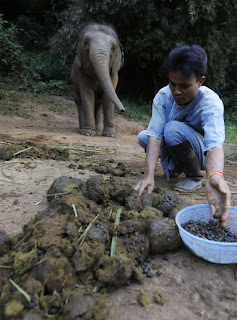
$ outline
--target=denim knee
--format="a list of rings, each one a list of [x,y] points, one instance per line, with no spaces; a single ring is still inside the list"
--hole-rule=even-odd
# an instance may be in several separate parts
[[[185,130],[184,131],[184,126],[187,126],[183,123],[178,121],[169,121],[171,122],[167,122],[164,128],[164,137],[167,147],[179,144],[187,140],[183,134]]]
[[[140,146],[146,150],[147,148],[148,143],[149,139],[149,136],[146,135],[146,130],[144,130],[140,132],[137,137],[138,142]]]

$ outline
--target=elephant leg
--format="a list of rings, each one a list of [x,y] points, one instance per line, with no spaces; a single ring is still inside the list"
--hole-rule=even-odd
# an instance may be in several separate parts
[[[84,114],[82,109],[82,105],[80,97],[76,94],[75,93],[74,100],[77,106],[78,112],[79,128],[80,130],[84,129]]]
[[[97,131],[101,131],[102,129],[102,120],[103,112],[102,105],[101,103],[97,103],[95,107],[95,130]]]
[[[81,107],[83,115],[84,124],[82,129],[80,129],[80,133],[84,135],[95,135],[95,97],[94,92],[91,88],[87,88],[83,87],[85,88],[81,88]]]
[[[110,101],[106,95],[103,95],[102,102],[104,117],[104,128],[102,134],[103,136],[114,137],[116,136],[116,132],[114,126],[114,104]]]

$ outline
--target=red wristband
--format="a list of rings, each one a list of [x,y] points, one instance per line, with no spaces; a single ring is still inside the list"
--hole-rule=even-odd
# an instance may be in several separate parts
[[[224,179],[225,178],[225,174],[224,173],[219,171],[216,171],[208,175],[207,179],[205,180],[208,180],[212,175],[217,174],[221,175]]]

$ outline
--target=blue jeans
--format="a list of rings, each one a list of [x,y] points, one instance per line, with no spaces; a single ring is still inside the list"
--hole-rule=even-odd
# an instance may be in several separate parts
[[[187,140],[188,140],[192,148],[198,157],[201,168],[201,170],[205,170],[205,165],[204,144],[204,137],[198,132],[186,124],[182,122],[176,121],[167,122],[164,128],[164,132],[163,136],[165,140],[167,147],[169,147],[180,144]],[[146,130],[139,132],[137,137],[139,145],[146,150],[150,136],[146,135]]]

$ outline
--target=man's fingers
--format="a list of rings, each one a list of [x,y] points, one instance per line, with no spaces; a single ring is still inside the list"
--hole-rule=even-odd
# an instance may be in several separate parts
[[[223,195],[224,195],[223,200],[222,213],[221,222],[222,220],[221,225],[224,229],[225,228],[227,224],[229,219],[231,198],[231,194],[228,188],[226,183],[224,184],[222,184],[220,190]]]
[[[148,189],[148,194],[151,194],[153,190],[153,186],[149,186]]]
[[[228,221],[229,216],[227,215],[228,216],[222,215],[221,220],[221,226],[222,228],[226,228]]]
[[[230,207],[228,203],[225,207],[223,207],[221,219],[221,225],[224,229],[226,227],[229,219]]]
[[[210,204],[211,214],[210,215],[210,219],[213,220],[214,218],[215,213],[216,215],[216,210],[215,206]]]
[[[133,189],[138,192],[138,195],[141,196],[145,188],[146,184],[142,181],[140,181]]]
[[[139,190],[141,183],[140,181],[136,186],[135,186],[132,188],[136,191]]]
[[[151,194],[154,188],[154,184],[150,183],[149,183],[145,180],[146,181],[142,180],[134,187],[133,188],[136,192],[137,190],[138,195],[141,196],[145,188],[148,188],[148,194]]]

